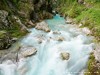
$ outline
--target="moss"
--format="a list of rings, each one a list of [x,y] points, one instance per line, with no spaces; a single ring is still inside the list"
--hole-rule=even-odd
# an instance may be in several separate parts
[[[93,54],[92,52],[90,55],[90,57],[87,64],[88,65],[87,72],[86,70],[85,75],[100,75],[100,70],[99,68],[98,70],[99,66],[97,66],[97,63]]]

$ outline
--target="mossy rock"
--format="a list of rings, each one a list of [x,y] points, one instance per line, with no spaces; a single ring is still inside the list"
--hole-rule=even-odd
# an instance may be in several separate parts
[[[98,64],[96,60],[95,61],[95,57],[93,53],[92,54],[91,52],[90,57],[87,64],[88,65],[87,72],[86,70],[85,75],[100,75],[100,67],[96,65]],[[100,63],[99,62],[99,64],[100,64]]]
[[[0,38],[4,38],[6,33],[6,31],[0,31]]]

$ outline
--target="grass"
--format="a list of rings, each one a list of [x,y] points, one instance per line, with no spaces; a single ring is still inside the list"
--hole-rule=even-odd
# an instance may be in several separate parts
[[[88,64],[88,68],[86,72],[85,71],[85,75],[100,75],[100,70],[98,65],[97,67],[97,63],[93,54],[92,52],[90,55],[90,56],[89,60],[87,64]]]
[[[100,0],[84,0],[85,2],[85,4],[80,4],[74,1],[70,3],[72,4],[67,4],[69,3],[68,1],[70,0],[64,0],[66,1],[65,5],[59,8],[59,12],[63,13],[63,15],[65,15],[75,20],[76,25],[77,24],[81,23],[82,25],[82,27],[87,27],[92,31],[92,35],[95,36],[96,42],[100,42]],[[93,54],[91,52],[89,60],[87,64],[88,64],[87,70],[85,74],[86,75],[100,75],[100,69],[98,65],[97,67],[97,62]]]
[[[69,17],[74,19],[76,21],[74,22],[78,24],[81,23],[84,25],[81,27],[87,27],[92,31],[92,35],[95,36],[98,41],[100,41],[100,0],[85,0],[85,4],[80,4],[75,1],[71,2],[71,4],[67,4],[70,3],[68,1],[70,0],[66,0],[66,4],[60,8],[59,7],[59,12],[63,13],[63,15],[65,15]]]

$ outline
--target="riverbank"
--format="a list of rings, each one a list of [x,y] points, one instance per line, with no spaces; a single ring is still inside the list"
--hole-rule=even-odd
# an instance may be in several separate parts
[[[35,25],[35,23],[39,22],[45,19],[51,18],[54,16],[51,13],[53,9],[52,6],[53,3],[51,2],[53,1],[46,0],[48,1],[37,0],[39,1],[35,0],[34,1],[32,0],[11,0],[13,1],[5,0],[1,0],[0,3],[0,50],[7,49],[13,44],[12,41],[13,40],[18,41],[16,40],[27,34],[28,32],[29,34],[28,28],[34,27]],[[7,35],[7,36],[5,35],[6,33]],[[8,39],[6,38],[9,37]],[[51,4],[49,4],[50,2]]]
[[[86,72],[89,72],[84,75],[95,75],[93,74],[98,75],[100,74],[100,66],[97,65],[100,65],[100,58],[99,60],[100,54],[100,43],[99,45],[100,39],[100,12],[99,14],[100,10],[100,1],[98,0],[92,0],[94,1],[88,0],[79,0],[84,2],[77,2],[73,0],[74,1],[67,1],[63,3],[65,3],[64,6],[62,1],[61,6],[63,7],[58,7],[59,12],[66,18],[66,16],[70,18],[69,22],[70,20],[71,22],[69,23],[72,23],[76,25],[81,28],[86,28],[85,30],[92,33],[88,34],[91,35],[95,37],[94,40],[94,41],[96,45],[96,47],[92,54],[90,54],[90,58],[88,62],[88,69],[87,69],[88,71]],[[68,18],[67,19],[68,21]]]
[[[74,25],[68,24],[65,23],[65,19],[59,15],[58,14],[52,19],[47,19],[45,23],[44,21],[36,24],[38,25],[34,28],[30,29],[31,33],[30,33],[24,37],[24,38],[19,41],[20,42],[20,46],[19,51],[20,52],[11,52],[13,53],[5,57],[0,65],[1,72],[0,73],[4,75],[10,74],[11,75],[16,75],[14,74],[21,75],[51,75],[49,74],[58,75],[67,75],[67,74],[71,75],[80,74],[81,71],[85,68],[86,68],[86,63],[88,60],[89,55],[92,50],[94,45],[91,40],[92,40],[92,38],[88,36],[84,33],[80,31],[80,29],[74,27]],[[16,55],[18,59],[17,62],[13,62],[13,58],[14,60]],[[15,51],[17,46],[18,48],[19,46],[16,45],[12,47]],[[34,52],[36,53],[34,56]],[[12,54],[14,55],[12,58]],[[43,27],[40,26],[43,25]],[[49,33],[48,31],[49,28]],[[6,65],[7,67],[4,66]],[[16,54],[18,53],[18,55]],[[42,28],[39,28],[40,27]]]

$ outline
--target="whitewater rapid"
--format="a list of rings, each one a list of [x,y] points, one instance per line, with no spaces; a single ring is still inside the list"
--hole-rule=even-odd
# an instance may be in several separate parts
[[[34,28],[30,29],[31,33],[30,33],[21,40],[20,43],[21,46],[31,46],[36,48],[37,50],[37,54],[27,58],[21,58],[17,64],[16,64],[9,60],[4,62],[5,63],[0,64],[0,75],[79,75],[81,71],[83,71],[86,67],[86,63],[87,63],[90,52],[93,50],[93,45],[94,45],[91,41],[91,37],[86,36],[86,35],[77,29],[73,27],[69,24],[66,24],[64,18],[59,16],[60,15],[55,15],[53,19],[45,20],[48,24],[51,30],[51,31],[47,33],[41,30],[38,30]],[[68,52],[70,55],[69,60],[62,60],[60,54],[62,52]],[[59,37],[63,37],[64,39],[63,41],[59,41],[55,39]],[[38,43],[40,37],[41,41],[42,39],[42,44]],[[56,34],[52,33],[55,32],[56,32]]]

